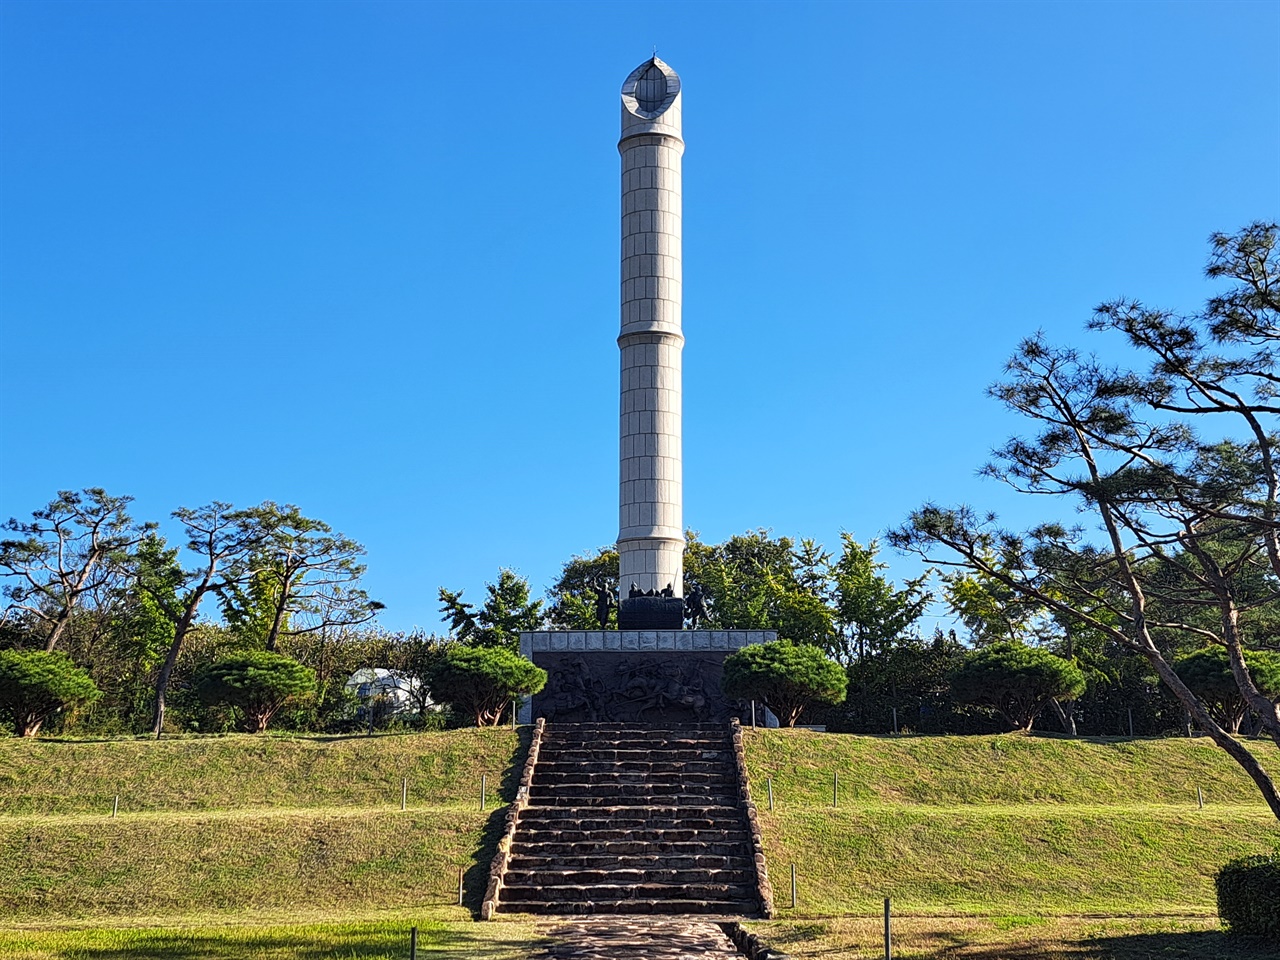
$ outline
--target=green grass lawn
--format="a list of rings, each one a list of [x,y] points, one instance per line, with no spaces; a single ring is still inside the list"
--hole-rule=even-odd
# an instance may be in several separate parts
[[[1124,806],[1161,804],[1196,809],[1198,786],[1208,804],[1259,806],[1264,803],[1253,782],[1223,751],[1204,738],[1178,739],[1063,738],[1044,736],[856,736],[823,734],[805,730],[744,730],[749,770],[757,803],[765,803],[765,780],[772,777],[778,809],[831,806],[833,775],[839,776],[839,801],[853,805],[866,803],[945,805],[1057,803]],[[1280,752],[1268,741],[1249,741],[1249,748],[1276,779],[1280,779]]]
[[[263,735],[111,740],[0,739],[0,815],[109,813],[116,795],[124,812],[287,808],[400,806],[402,779],[408,779],[410,801],[413,805],[479,807],[482,774],[486,776],[490,802],[510,802],[516,785],[509,774],[523,762],[529,734],[503,728],[470,729],[442,732],[366,737],[299,737]]]
[[[382,958],[407,956],[408,928],[420,927],[419,955],[441,959],[528,957],[546,929],[529,921],[473,922],[504,813],[528,740],[528,730],[463,730],[444,733],[342,738],[228,736],[151,740],[0,740],[0,957],[27,960]],[[1211,876],[1224,861],[1280,844],[1280,827],[1235,764],[1204,740],[1071,740],[1053,737],[865,737],[750,729],[745,744],[780,916],[756,927],[792,956],[831,959],[881,957],[879,917],[883,896],[893,897],[901,958],[1077,960],[1255,960],[1278,955],[1268,947],[1230,942],[1218,931]],[[1269,744],[1252,742],[1264,765],[1280,774],[1280,754]],[[798,864],[799,907],[790,908],[789,864]],[[490,810],[479,810],[480,775],[487,776]],[[466,907],[456,907],[459,867],[464,871]],[[765,778],[773,779],[776,810],[766,810]],[[409,810],[399,809],[401,778],[409,780]],[[832,807],[832,773],[839,775],[838,806]],[[122,813],[109,816],[117,792]]]
[[[409,955],[410,927],[418,927],[418,956],[440,960],[525,960],[538,941],[538,932],[530,922],[474,923],[464,908],[436,908],[375,919],[358,919],[335,922],[223,924],[206,922],[163,926],[132,925],[34,930],[0,930],[0,958],[7,960],[241,960],[402,960]]]
[[[0,915],[14,921],[198,914],[214,916],[301,906],[345,912],[355,909],[422,907],[457,903],[458,870],[462,867],[472,903],[480,900],[501,815],[452,809],[330,809],[131,815],[119,817],[0,818]]]

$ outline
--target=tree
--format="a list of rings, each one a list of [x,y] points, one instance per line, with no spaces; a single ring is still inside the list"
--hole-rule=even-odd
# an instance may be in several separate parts
[[[1173,665],[1179,677],[1207,706],[1214,718],[1233,734],[1237,734],[1248,711],[1248,706],[1234,677],[1226,651],[1220,645],[1199,649],[1176,658]],[[1269,652],[1245,651],[1245,661],[1258,688],[1274,700],[1280,698],[1280,655]]]
[[[952,694],[960,702],[992,706],[1015,730],[1029,732],[1041,711],[1055,698],[1072,699],[1085,691],[1085,676],[1074,663],[1043,650],[1014,641],[998,641],[968,654],[950,679]]]
[[[880,573],[888,565],[876,561],[878,543],[874,540],[864,548],[847,532],[842,534],[842,554],[831,568],[835,599],[837,631],[828,651],[838,660],[847,665],[868,655],[883,651],[900,638],[910,634],[934,596],[924,588],[930,573],[909,580],[901,591]]]
[[[333,531],[326,522],[303,516],[296,506],[267,503],[258,508],[267,534],[249,559],[249,575],[243,580],[231,583],[221,592],[223,613],[229,624],[246,632],[260,633],[257,639],[267,651],[276,651],[280,637],[369,622],[384,605],[371,599],[357,585],[366,568],[358,559],[366,552],[359,543]]]
[[[0,650],[0,716],[9,723],[18,737],[35,736],[44,722],[56,713],[76,705],[89,702],[99,696],[99,691],[87,672],[75,666],[68,656],[58,651],[30,651]]]
[[[129,552],[155,525],[134,523],[126,511],[133,498],[109,496],[102,488],[86,488],[83,492],[61,491],[46,507],[33,511],[31,523],[10,518],[2,529],[18,534],[18,538],[0,540],[0,575],[8,580],[2,591],[9,601],[5,618],[19,612],[43,629],[45,650],[52,651],[61,640],[75,612],[86,598],[118,578]]]
[[[200,557],[199,565],[189,570],[171,569],[157,575],[161,578],[155,584],[145,575],[137,581],[173,624],[173,637],[157,678],[152,731],[157,739],[161,737],[164,725],[167,690],[185,639],[195,624],[200,603],[211,591],[227,592],[248,575],[248,557],[270,532],[265,520],[270,515],[261,508],[234,510],[229,503],[216,501],[199,508],[180,508],[172,513],[185,527],[188,549]]]
[[[450,591],[443,587],[439,589],[441,612],[449,619],[451,635],[461,642],[470,646],[518,650],[520,632],[537,630],[542,622],[542,600],[530,600],[529,582],[509,569],[502,568],[497,583],[486,584],[487,597],[479,611],[462,600],[463,591]]]
[[[245,731],[251,733],[263,733],[272,718],[290,698],[313,692],[316,680],[315,672],[289,657],[266,651],[253,651],[236,655],[209,665],[197,675],[196,690],[205,703],[227,703],[241,712]]]
[[[826,569],[828,557],[813,541],[802,541],[799,549],[790,537],[773,538],[763,529],[732,537],[720,545],[704,545],[692,530],[687,536],[684,560],[686,594],[697,584],[709,602],[710,618],[706,626],[711,629],[777,629],[780,638],[823,646],[829,644],[834,632],[833,615],[826,593]]]
[[[430,667],[427,680],[431,695],[437,702],[448,703],[459,713],[473,715],[477,726],[496,725],[516,697],[530,696],[540,691],[546,684],[547,673],[527,659],[507,649],[499,647],[467,647],[459,645],[449,648],[443,657]]]
[[[608,590],[615,599],[619,597],[619,555],[615,547],[603,547],[591,554],[573,557],[563,568],[560,576],[547,591],[551,603],[547,610],[547,620],[555,629],[599,629],[593,589],[597,584]],[[616,628],[616,609],[611,609],[610,622]]]
[[[793,727],[805,708],[820,702],[836,704],[843,700],[847,687],[847,677],[840,665],[827,659],[818,647],[779,640],[767,643],[751,645],[734,652],[725,659],[722,689],[729,698],[759,700],[766,704],[784,726]]]
[[[1280,264],[1276,256],[1277,225],[1257,223],[1232,236],[1212,237],[1208,276],[1235,280],[1235,286],[1190,317],[1147,308],[1131,300],[1100,305],[1090,326],[1122,334],[1152,361],[1147,372],[1108,368],[1072,349],[1052,347],[1039,336],[1025,340],[990,393],[1037,426],[1035,436],[1010,438],[983,472],[1025,493],[1071,499],[1096,522],[1097,535],[1050,521],[1022,534],[999,526],[994,515],[979,516],[967,508],[922,507],[889,539],[896,547],[982,575],[1142,656],[1203,730],[1247,772],[1279,819],[1280,793],[1252,753],[1214,719],[1205,703],[1178,677],[1160,641],[1173,635],[1223,646],[1242,696],[1272,738],[1280,745],[1280,708],[1255,684],[1243,653],[1252,640],[1244,627],[1240,583],[1250,582],[1263,563],[1280,579],[1280,478],[1276,455],[1276,347],[1280,339]],[[1198,432],[1210,414],[1233,417],[1244,438],[1203,439]],[[1216,612],[1213,624],[1178,614],[1179,602],[1189,599]]]

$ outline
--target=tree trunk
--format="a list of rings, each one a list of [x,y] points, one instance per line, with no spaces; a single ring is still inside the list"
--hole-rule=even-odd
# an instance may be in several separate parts
[[[1204,706],[1183,682],[1157,649],[1153,647],[1146,651],[1147,658],[1162,680],[1166,683],[1203,731],[1207,733],[1214,743],[1230,755],[1254,781],[1275,817],[1280,821],[1280,796],[1273,781],[1254,756],[1238,741],[1213,720]]]
[[[199,605],[204,594],[209,588],[216,568],[211,565],[200,585],[194,589],[175,628],[175,634],[157,680],[153,726],[152,731],[156,739],[161,739],[165,715],[167,689],[186,634],[194,621]]]
[[[1065,709],[1056,698],[1049,701],[1056,713],[1064,731],[1073,737],[1078,735],[1073,709]],[[1068,706],[1073,707],[1073,701],[1068,701]]]

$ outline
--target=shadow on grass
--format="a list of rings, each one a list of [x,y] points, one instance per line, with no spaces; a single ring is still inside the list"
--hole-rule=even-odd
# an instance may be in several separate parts
[[[1280,945],[1266,943],[1260,938],[1231,937],[1220,931],[1191,931],[1101,936],[1066,942],[1054,938],[1044,941],[965,946],[957,945],[940,949],[935,956],[952,960],[1093,960],[1280,960]]]
[[[514,801],[531,743],[533,727],[525,726],[519,729],[517,745],[505,767],[498,793],[501,804],[495,808],[486,820],[479,846],[475,854],[476,861],[465,874],[463,880],[463,903],[477,919],[487,888],[490,869],[506,825],[506,817],[509,806]]]
[[[66,944],[67,954],[81,960],[191,960],[331,960],[336,956],[348,960],[403,960],[409,953],[410,933],[408,923],[401,929],[370,929],[326,931],[306,928],[295,933],[277,930],[256,934],[204,931],[140,931],[114,936],[101,931],[72,946]],[[418,956],[435,960],[481,960],[527,956],[535,944],[518,936],[480,936],[457,928],[439,929],[424,928],[419,931]]]

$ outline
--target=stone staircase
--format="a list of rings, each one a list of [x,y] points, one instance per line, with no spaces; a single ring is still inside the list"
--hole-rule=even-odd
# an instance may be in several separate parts
[[[546,724],[528,790],[527,804],[519,813],[498,901],[499,911],[544,914],[686,914],[747,916],[759,913],[760,895],[745,812],[740,803],[732,735],[725,724],[699,724],[663,727],[616,723]]]

